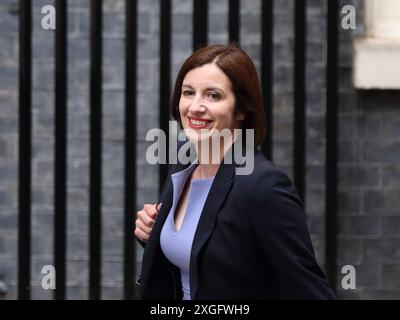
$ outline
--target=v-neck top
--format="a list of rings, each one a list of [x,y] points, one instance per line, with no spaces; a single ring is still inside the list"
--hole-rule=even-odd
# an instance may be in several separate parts
[[[180,269],[183,295],[183,300],[191,300],[190,289],[190,260],[192,244],[199,219],[214,178],[214,176],[203,179],[195,179],[190,182],[187,206],[179,231],[177,229],[174,219],[176,209],[187,179],[194,170],[197,164],[193,163],[187,168],[171,175],[173,186],[173,203],[162,229],[160,236],[160,242],[161,248],[164,254],[169,261]]]

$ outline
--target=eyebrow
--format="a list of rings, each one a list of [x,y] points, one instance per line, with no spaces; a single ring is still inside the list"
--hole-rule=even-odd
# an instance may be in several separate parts
[[[213,86],[209,86],[211,87],[207,87],[206,90],[219,90],[223,92],[225,92],[225,90],[219,87]],[[182,88],[186,87],[192,89],[194,88],[191,85],[187,84],[182,84]]]

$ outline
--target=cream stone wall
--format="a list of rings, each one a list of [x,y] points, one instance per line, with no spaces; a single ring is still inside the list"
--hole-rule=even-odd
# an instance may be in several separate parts
[[[364,89],[400,89],[400,1],[396,0],[366,0],[366,18],[367,36],[356,40],[354,44],[354,69],[353,80],[355,88]]]

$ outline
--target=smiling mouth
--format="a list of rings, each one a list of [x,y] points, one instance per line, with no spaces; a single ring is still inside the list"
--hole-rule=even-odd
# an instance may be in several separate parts
[[[189,121],[189,126],[193,128],[201,128],[206,127],[210,122],[211,124],[212,120],[196,119],[188,117]]]

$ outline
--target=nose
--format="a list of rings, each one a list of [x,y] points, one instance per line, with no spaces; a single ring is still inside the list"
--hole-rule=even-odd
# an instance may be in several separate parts
[[[190,106],[189,107],[189,111],[194,114],[197,113],[202,113],[206,111],[206,106],[204,105],[204,101],[200,94],[196,94],[191,102]]]

